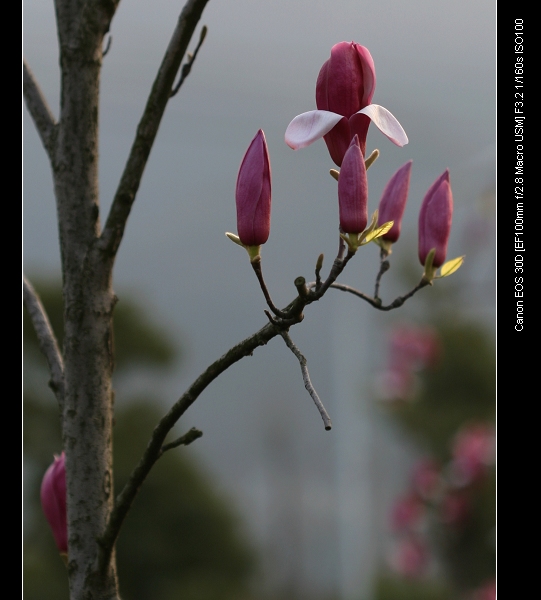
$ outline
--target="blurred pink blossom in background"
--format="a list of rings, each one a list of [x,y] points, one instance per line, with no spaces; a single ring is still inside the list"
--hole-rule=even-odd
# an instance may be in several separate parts
[[[415,373],[423,369],[434,367],[440,359],[441,349],[437,333],[431,327],[422,327],[411,325],[402,325],[395,328],[390,335],[388,355],[388,365],[386,369],[380,376],[378,394],[385,400],[410,400],[415,396],[417,385]]]
[[[390,563],[392,568],[399,574],[405,577],[412,578],[416,578],[425,574],[429,563],[430,556],[428,548],[423,539],[411,536],[398,541],[390,557]]]
[[[483,585],[483,586],[474,591],[471,597],[471,600],[496,600],[496,580],[491,580]]]
[[[469,516],[471,511],[471,500],[467,494],[458,492],[452,492],[445,495],[442,500],[440,506],[440,517],[442,522],[447,525],[455,526],[459,526],[465,523]]]
[[[391,523],[392,529],[396,532],[401,532],[405,530],[413,530],[419,524],[425,513],[425,508],[424,504],[413,492],[396,500],[391,511]]]
[[[484,423],[464,426],[457,434],[453,443],[452,452],[453,458],[451,467],[454,479],[460,485],[467,485],[483,477],[490,465],[494,464],[495,458],[495,431],[492,425]]]
[[[433,499],[441,488],[442,484],[441,469],[437,461],[431,458],[423,458],[417,462],[412,471],[411,478],[412,485],[416,493],[423,499]]]

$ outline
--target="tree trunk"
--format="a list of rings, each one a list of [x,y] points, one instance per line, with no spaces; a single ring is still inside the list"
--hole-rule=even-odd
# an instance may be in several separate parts
[[[103,41],[116,3],[85,3],[79,0],[69,2],[57,0],[56,4],[61,70],[61,107],[52,159],[57,207],[62,264],[65,319],[64,354],[65,400],[63,419],[63,436],[66,460],[68,507],[69,553],[68,568],[71,600],[118,599],[118,593],[114,552],[104,560],[100,552],[99,540],[103,533],[113,505],[112,456],[113,393],[111,380],[113,368],[112,317],[115,300],[112,288],[112,258],[99,253],[96,242],[100,233],[99,212],[98,164],[99,88]]]

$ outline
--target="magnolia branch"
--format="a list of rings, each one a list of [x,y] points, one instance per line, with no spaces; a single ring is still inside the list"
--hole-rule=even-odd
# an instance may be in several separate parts
[[[153,466],[163,453],[170,445],[163,445],[166,436],[179,419],[207,387],[222,373],[235,363],[247,356],[251,356],[255,349],[266,344],[280,333],[281,328],[289,327],[291,322],[276,324],[270,323],[232,348],[207,368],[193,383],[160,421],[154,430],[149,443],[139,463],[132,473],[128,481],[117,498],[105,532],[100,541],[102,552],[100,560],[103,567],[108,564],[109,557],[123,522],[139,489]],[[299,315],[296,322],[303,320]]]
[[[301,369],[304,384],[306,389],[309,393],[319,411],[324,423],[325,429],[329,431],[332,427],[331,420],[312,383],[308,371],[306,358],[302,354],[293,342],[287,332],[281,330],[280,334],[288,347],[296,357],[298,359]]]
[[[142,117],[139,123],[133,144],[100,239],[99,247],[111,256],[115,255],[121,242],[126,224],[153,144],[182,60],[195,29],[208,0],[188,0],[182,11],[154,82]]]
[[[262,272],[261,261],[260,257],[258,257],[252,261],[251,260],[251,265],[255,273],[268,306],[272,311],[275,315],[281,318],[287,318],[286,314],[276,307],[272,300],[264,279]]]
[[[146,450],[117,498],[105,531],[100,540],[101,553],[100,564],[105,568],[124,520],[140,488],[153,466],[165,451],[184,443],[183,438],[164,445],[164,440],[174,425],[207,387],[223,372],[246,356],[251,356],[256,348],[266,345],[273,338],[280,334],[299,361],[305,387],[310,394],[322,417],[326,431],[331,429],[331,421],[310,380],[305,359],[287,333],[290,327],[301,322],[304,318],[303,311],[307,305],[319,300],[331,286],[356,294],[381,310],[388,310],[399,306],[419,289],[429,284],[424,280],[411,292],[405,296],[394,301],[390,307],[382,307],[373,299],[352,288],[335,283],[336,278],[340,275],[349,260],[355,255],[350,250],[344,258],[345,244],[341,241],[336,259],[327,278],[318,290],[314,291],[315,283],[306,284],[304,277],[297,277],[294,281],[298,296],[282,310],[275,309],[275,317],[265,310],[270,322],[254,334],[232,348],[207,368],[185,392],[160,421],[154,430]],[[264,291],[266,291],[260,265],[255,270]],[[323,262],[323,255],[319,256],[317,266],[318,276]],[[267,291],[265,297],[267,301],[271,298]]]
[[[51,377],[49,384],[56,396],[58,401],[61,413],[63,412],[64,404],[64,369],[62,357],[54,334],[45,310],[38,296],[30,282],[24,276],[23,289],[23,295],[24,303],[28,311],[35,331],[37,336],[40,349],[47,360]]]
[[[381,248],[380,251],[380,268],[376,278],[374,296],[374,298],[377,302],[379,299],[379,290],[382,276],[385,272],[389,270],[390,264],[387,258],[389,253],[385,249]]]
[[[23,61],[23,94],[27,108],[33,120],[41,140],[50,160],[53,160],[55,145],[57,126],[55,119],[39,86],[35,78],[26,61]]]
[[[373,298],[350,286],[338,283],[332,283],[330,287],[346,292],[350,293],[364,300],[370,304],[375,308],[382,311],[389,311],[397,308],[403,305],[405,301],[413,296],[418,291],[428,285],[431,285],[430,282],[423,278],[417,286],[408,293],[395,299],[393,302],[388,305],[382,305],[380,298]]]

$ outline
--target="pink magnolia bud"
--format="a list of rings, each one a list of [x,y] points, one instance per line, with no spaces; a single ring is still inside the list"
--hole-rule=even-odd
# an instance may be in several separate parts
[[[420,263],[424,266],[428,255],[432,248],[436,249],[432,265],[436,268],[442,265],[445,261],[452,220],[453,206],[453,200],[449,178],[448,168],[431,186],[424,197],[419,216],[419,244],[418,251]]]
[[[59,457],[55,455],[54,462],[49,466],[43,478],[40,492],[42,508],[52,530],[58,549],[61,554],[67,554],[67,536],[66,493],[65,455],[63,451]]]
[[[366,228],[368,217],[367,213],[368,187],[365,164],[359,144],[359,137],[355,135],[344,157],[338,181],[338,191],[340,226],[343,233],[361,233]]]
[[[270,229],[271,199],[271,169],[264,132],[260,129],[252,141],[245,154],[239,169],[236,188],[237,223],[239,240],[246,246],[258,246],[265,243],[269,237]]]
[[[331,57],[323,64],[318,77],[316,87],[316,103],[318,109],[332,112],[344,117],[324,137],[331,157],[336,164],[340,166],[351,140],[356,133],[359,137],[359,143],[363,156],[366,152],[366,139],[370,118],[363,114],[356,114],[360,110],[370,105],[375,89],[376,80],[374,62],[368,49],[354,42],[340,42],[331,48]]]
[[[464,485],[469,484],[483,477],[486,472],[488,467],[494,463],[495,457],[495,434],[494,429],[489,423],[481,423],[464,427],[458,433],[454,441],[452,449],[453,459],[452,466],[454,475],[458,482]]]
[[[379,207],[378,226],[382,225],[387,222],[394,221],[394,223],[390,230],[381,237],[383,239],[393,243],[397,241],[400,235],[401,223],[408,195],[412,162],[411,159],[399,169],[396,172],[390,179],[386,185],[380,201]]]

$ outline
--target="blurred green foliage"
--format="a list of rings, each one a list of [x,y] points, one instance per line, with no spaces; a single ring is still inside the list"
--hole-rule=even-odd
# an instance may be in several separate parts
[[[178,358],[179,352],[170,339],[164,327],[158,324],[133,300],[121,294],[114,311],[114,334],[115,370],[120,370],[143,365],[150,368],[167,366],[171,365],[174,359]],[[32,280],[33,285],[38,293],[45,308],[54,332],[61,348],[63,339],[63,303],[59,283],[48,281]],[[26,349],[33,353],[35,360],[45,362],[39,351],[36,336],[26,310],[23,316],[23,338]]]
[[[241,522],[229,504],[215,490],[209,478],[194,457],[192,449],[181,446],[166,453],[155,466],[142,488],[126,520],[117,545],[118,568],[121,594],[124,600],[242,600],[252,598],[248,590],[256,567],[255,554],[242,531]],[[24,396],[24,581],[24,600],[68,600],[66,571],[40,507],[39,490],[43,473],[62,448],[58,410],[53,394],[44,386],[41,390],[31,372],[43,370],[43,361],[36,347],[37,341],[25,314],[24,329],[25,369],[29,371]],[[115,310],[115,338],[119,371],[128,373],[135,365],[153,369],[170,364],[176,357],[176,350],[161,328],[153,324],[138,305],[122,298]],[[154,427],[164,412],[155,398],[131,399],[116,410],[114,436],[115,487],[117,494],[139,460]],[[36,287],[54,328],[61,340],[62,303],[59,285],[39,283]]]
[[[399,580],[392,577],[383,577],[378,580],[375,593],[377,600],[452,600],[453,596],[447,587],[443,584],[439,582],[425,581]]]

